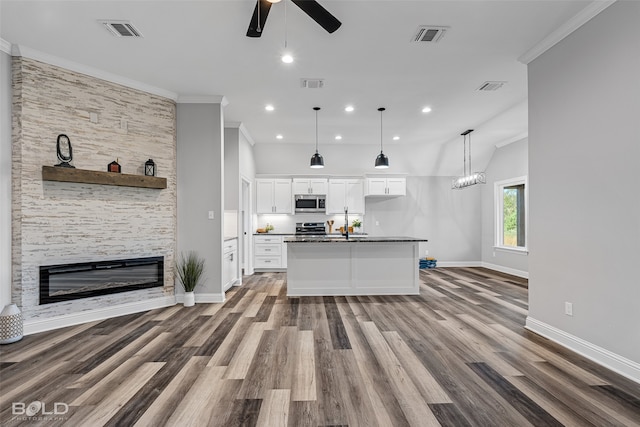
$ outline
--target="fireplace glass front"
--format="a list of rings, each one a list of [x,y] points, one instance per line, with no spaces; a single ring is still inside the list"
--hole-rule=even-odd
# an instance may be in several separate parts
[[[142,289],[164,285],[164,257],[148,257],[143,258],[116,260],[44,266],[40,266],[40,304],[44,304],[108,294]]]

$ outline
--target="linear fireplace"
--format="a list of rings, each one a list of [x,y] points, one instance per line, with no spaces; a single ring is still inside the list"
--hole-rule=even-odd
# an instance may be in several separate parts
[[[109,294],[156,287],[164,286],[164,257],[148,257],[142,258],[102,261],[44,266],[40,266],[40,298],[39,305]]]

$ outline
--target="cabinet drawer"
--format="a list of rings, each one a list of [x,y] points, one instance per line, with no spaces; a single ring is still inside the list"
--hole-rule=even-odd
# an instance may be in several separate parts
[[[282,236],[254,236],[254,243],[258,244],[267,243],[271,243],[278,244],[282,243]]]
[[[281,246],[283,246],[280,243],[276,244],[255,244],[255,255],[280,256],[281,254]]]
[[[256,255],[255,259],[255,263],[254,268],[281,268],[281,258],[279,257],[257,257]]]

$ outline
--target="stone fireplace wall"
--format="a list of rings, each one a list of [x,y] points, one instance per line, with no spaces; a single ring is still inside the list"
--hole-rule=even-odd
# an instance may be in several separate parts
[[[22,308],[25,324],[90,311],[103,311],[111,307],[136,303],[173,296],[176,235],[176,103],[172,100],[23,57],[14,57],[12,69],[13,81],[12,130],[12,299]],[[112,259],[145,257],[165,256],[164,287],[39,306],[39,266]],[[56,137],[63,132],[70,138],[73,150],[73,166],[81,169],[105,171],[108,163],[118,159],[123,173],[144,175],[143,164],[151,157],[157,165],[157,176],[166,177],[168,188],[162,190],[142,188],[46,181],[42,180],[42,165],[56,165]]]

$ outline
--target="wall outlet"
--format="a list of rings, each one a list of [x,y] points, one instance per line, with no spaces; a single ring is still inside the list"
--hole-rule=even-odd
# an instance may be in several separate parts
[[[214,211],[208,211],[208,219],[211,220],[215,219]]]
[[[565,314],[569,316],[573,316],[573,304],[570,302],[565,302]]]
[[[90,112],[89,114],[90,118],[90,122],[96,124],[94,123],[98,123],[98,114],[94,112]]]
[[[429,250],[425,250],[425,256],[428,256],[429,254]]]
[[[375,221],[375,225],[378,226],[380,225],[379,221]]]

